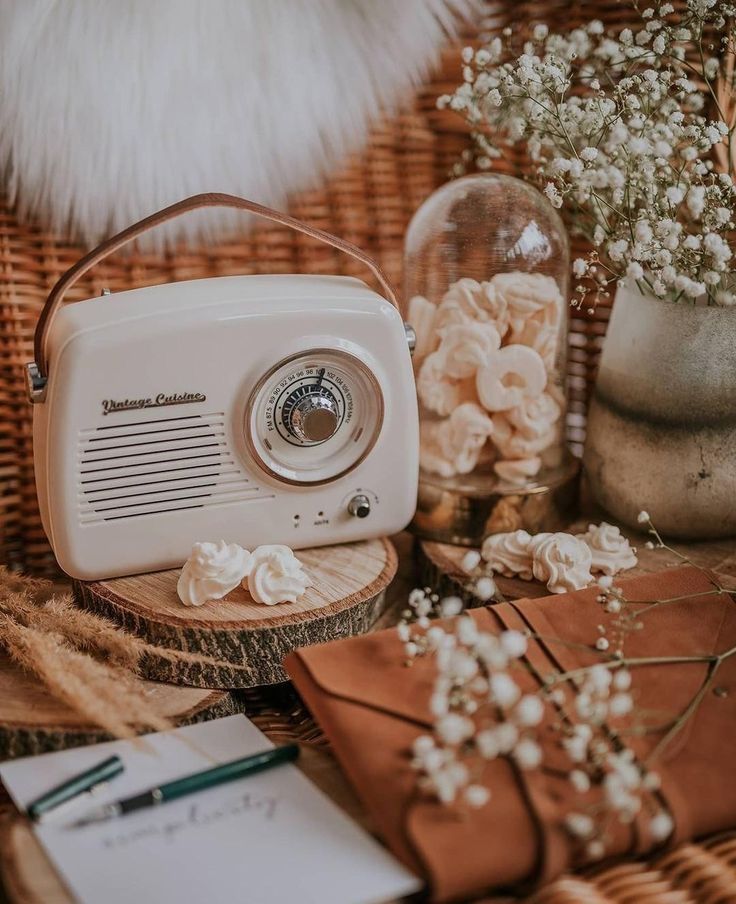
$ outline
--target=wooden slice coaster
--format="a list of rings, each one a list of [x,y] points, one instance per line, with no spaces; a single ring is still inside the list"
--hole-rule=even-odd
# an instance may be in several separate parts
[[[94,725],[87,723],[69,707],[51,697],[40,682],[16,666],[4,655],[0,653],[0,760],[52,751],[109,740],[110,736]],[[231,697],[226,691],[181,687],[144,681],[149,701],[160,715],[180,725],[234,713],[239,710]]]
[[[461,596],[468,606],[478,605],[478,601],[467,591],[468,575],[463,571],[462,562],[469,549],[465,547],[429,541],[417,541],[416,553],[419,574],[423,586],[429,586],[443,594]],[[732,540],[713,543],[677,543],[677,549],[695,563],[723,575],[736,567],[736,554]],[[672,550],[646,549],[647,537],[622,527],[624,534],[635,548],[638,559],[637,566],[622,573],[621,578],[634,577],[682,564],[682,559]],[[502,597],[509,600],[547,596],[550,592],[542,582],[524,580],[518,577],[510,578],[494,575],[494,579]],[[566,529],[573,534],[583,532],[589,523],[600,523],[604,518],[598,512],[590,517],[579,519]],[[734,579],[723,577],[724,586],[731,586]]]
[[[397,571],[397,555],[391,542],[385,538],[353,544],[297,551],[312,584],[296,603],[285,603],[270,607],[255,603],[246,591],[238,587],[223,600],[210,602],[201,607],[184,607],[175,592],[179,570],[94,582],[74,582],[74,593],[80,605],[113,620],[155,645],[202,654],[222,661],[223,665],[166,663],[158,659],[144,664],[145,677],[203,687],[251,687],[278,683],[288,680],[281,663],[294,648],[367,632],[383,611],[386,589]],[[237,670],[226,667],[229,662],[245,667]]]

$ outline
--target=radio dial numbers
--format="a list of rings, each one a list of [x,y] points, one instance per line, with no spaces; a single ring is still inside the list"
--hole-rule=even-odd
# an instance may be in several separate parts
[[[302,446],[309,446],[328,441],[352,418],[353,402],[352,391],[345,379],[331,371],[328,375],[327,368],[309,367],[288,373],[271,394],[266,407],[265,416],[269,431],[275,430],[285,442]]]
[[[304,484],[329,482],[352,469],[370,451],[380,430],[383,414],[383,396],[375,376],[359,358],[339,350],[325,349],[298,355],[284,361],[262,379],[252,394],[249,406],[247,439],[258,462],[268,473],[287,482]]]

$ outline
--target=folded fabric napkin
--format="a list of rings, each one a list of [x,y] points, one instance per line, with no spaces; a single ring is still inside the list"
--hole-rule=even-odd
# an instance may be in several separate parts
[[[505,758],[489,761],[483,779],[493,791],[490,803],[474,811],[444,806],[417,790],[417,774],[410,767],[412,741],[433,725],[428,705],[436,670],[426,657],[407,669],[395,629],[295,651],[285,662],[288,673],[332,743],[336,755],[386,843],[413,870],[427,878],[435,900],[451,900],[498,889],[543,883],[576,864],[577,848],[561,823],[565,814],[581,804],[567,777],[571,765],[549,723],[557,717],[550,712],[538,733],[545,750],[543,767],[523,773]],[[658,796],[676,823],[668,844],[736,826],[736,782],[732,782],[732,763],[736,746],[736,656],[722,660],[714,684],[704,695],[696,711],[652,766],[663,781]],[[736,606],[730,594],[714,595],[708,578],[696,568],[685,567],[619,582],[628,600],[645,601],[700,593],[705,595],[650,610],[643,629],[628,636],[625,657],[678,657],[721,653],[736,646]],[[507,629],[530,630],[544,639],[532,639],[525,658],[530,670],[516,679],[526,692],[538,690],[538,677],[601,661],[593,648],[603,614],[594,589],[502,604],[469,612],[481,630],[499,632]],[[698,693],[713,661],[637,665],[632,671],[637,710],[660,716],[656,731],[626,740],[641,763]],[[634,856],[657,848],[644,818],[625,825],[616,822],[607,837],[607,854]],[[563,638],[564,645],[548,638]]]

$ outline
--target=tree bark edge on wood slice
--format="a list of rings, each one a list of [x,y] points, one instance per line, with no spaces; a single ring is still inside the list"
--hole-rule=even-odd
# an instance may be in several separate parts
[[[112,740],[112,736],[99,727],[89,723],[64,704],[50,697],[42,683],[0,654],[0,760],[28,756]],[[178,726],[237,713],[240,707],[228,692],[220,690],[205,690],[150,683],[150,702],[160,713]]]
[[[181,605],[176,596],[177,570],[148,575],[94,582],[74,581],[74,596],[79,605],[111,620],[155,645],[195,653],[217,660],[218,665],[174,663],[152,656],[146,658],[142,670],[146,678],[208,688],[259,687],[289,680],[282,666],[284,658],[295,648],[368,632],[385,609],[386,591],[398,568],[397,552],[389,539],[382,539],[297,552],[312,580],[312,585],[296,604],[285,603],[273,607],[257,606],[244,589],[237,588],[222,601],[213,601],[195,609]],[[228,668],[228,663],[236,664],[242,668]]]

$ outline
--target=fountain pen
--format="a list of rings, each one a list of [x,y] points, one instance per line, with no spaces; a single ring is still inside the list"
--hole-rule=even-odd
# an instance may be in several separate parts
[[[299,751],[298,745],[292,744],[274,748],[254,754],[167,782],[130,797],[120,799],[98,807],[70,824],[69,828],[76,828],[109,820],[142,809],[151,807],[177,799],[181,797],[263,771],[284,763],[293,761],[297,758]]]

